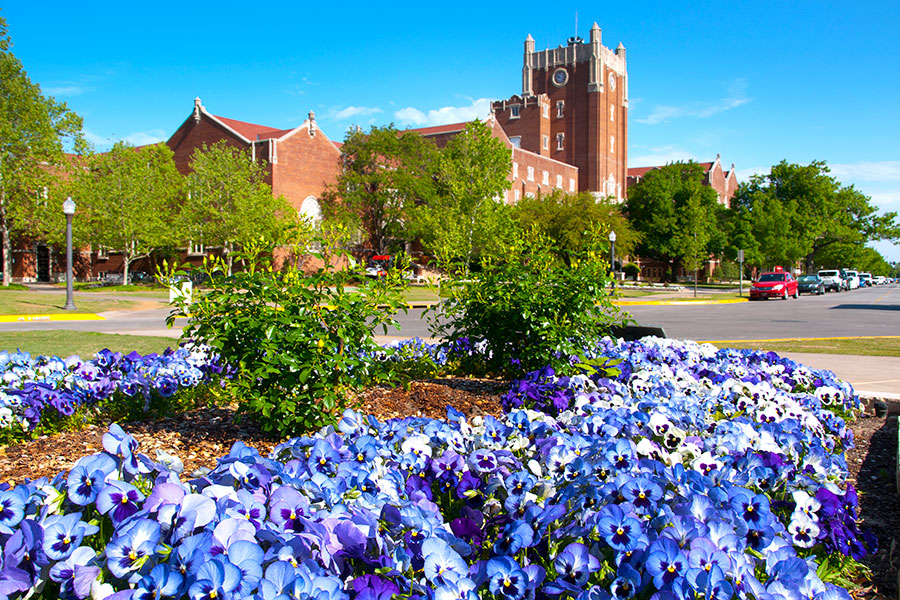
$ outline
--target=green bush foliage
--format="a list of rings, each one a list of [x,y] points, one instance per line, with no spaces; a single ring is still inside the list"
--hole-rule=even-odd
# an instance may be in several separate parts
[[[428,314],[433,336],[443,338],[456,353],[465,372],[513,375],[550,364],[563,372],[569,365],[565,362],[569,356],[581,354],[587,343],[609,332],[610,328],[625,321],[625,316],[611,301],[612,286],[603,238],[597,230],[593,232],[583,251],[574,254],[568,266],[560,264],[548,239],[534,228],[508,246],[505,261],[483,260],[479,269],[468,272],[449,270],[441,291],[448,299]],[[466,350],[484,342],[489,353],[486,359],[480,354],[470,355]]]
[[[325,265],[309,276],[292,269],[277,272],[269,259],[251,245],[237,260],[246,267],[228,277],[222,260],[211,259],[202,268],[208,278],[204,293],[180,301],[178,308],[190,316],[182,336],[211,345],[236,370],[232,385],[241,411],[254,417],[265,431],[283,436],[303,433],[335,421],[347,402],[347,391],[390,376],[370,358],[378,348],[374,338],[375,328],[395,323],[393,317],[403,304],[402,293],[406,286],[401,269],[395,269],[386,277],[376,280],[368,279],[349,261],[349,257],[336,249],[335,242],[322,241],[323,251],[312,254]],[[178,272],[170,272],[162,278],[177,287]]]

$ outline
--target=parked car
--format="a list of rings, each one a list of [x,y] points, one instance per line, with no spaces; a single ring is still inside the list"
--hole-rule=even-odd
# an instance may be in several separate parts
[[[798,293],[806,293],[810,294],[823,295],[826,290],[824,280],[819,275],[807,274],[806,275],[802,275],[797,278],[798,288]]]
[[[874,285],[871,273],[863,272],[859,274],[861,285],[861,287],[870,287]]]
[[[860,280],[857,271],[853,270],[845,270],[843,274],[848,281],[848,289],[852,290],[860,288]]]
[[[366,277],[378,278],[386,276],[389,269],[393,268],[393,258],[389,255],[373,255],[369,262],[366,269]]]
[[[831,291],[841,292],[845,287],[840,271],[836,270],[820,270],[817,274],[823,281],[826,292]]]
[[[758,280],[752,284],[749,295],[750,300],[759,299],[767,299],[771,297],[779,297],[785,300],[789,297],[798,298],[799,294],[797,281],[790,273],[784,272],[772,272],[761,274]]]

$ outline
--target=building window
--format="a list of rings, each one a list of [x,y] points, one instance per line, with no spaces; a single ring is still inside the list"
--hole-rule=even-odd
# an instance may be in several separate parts
[[[517,203],[520,199],[520,190],[516,189],[515,191],[514,189],[514,198]]]
[[[193,240],[189,240],[188,245],[187,254],[192,255],[205,254],[205,246],[202,241],[202,235],[201,237],[201,241],[197,243],[194,243]]]
[[[610,105],[610,121],[614,122],[615,120],[615,107],[614,105]]]
[[[543,118],[549,118],[549,104],[543,102],[542,107],[542,114]]]
[[[564,116],[564,101],[560,100],[561,101],[557,101],[556,105],[557,111],[557,118],[563,118]]]
[[[570,178],[569,181],[569,191],[573,193],[576,191],[576,183],[574,178]]]
[[[557,175],[556,178],[556,187],[560,189],[563,187],[563,179],[562,175]]]
[[[542,146],[544,150],[548,150],[549,148],[549,136],[544,135],[546,136],[542,136]]]
[[[512,119],[516,119],[520,117],[520,105],[515,104],[517,105],[511,105],[510,108],[510,118]]]
[[[542,173],[542,185],[549,185],[549,172],[545,170]]]
[[[615,138],[614,136],[610,136],[610,153],[615,153]]]
[[[521,136],[513,136],[509,138],[511,143],[514,148],[521,148]]]
[[[555,148],[559,151],[564,150],[564,142],[565,134],[563,133],[557,133],[556,136],[557,148]]]
[[[513,170],[512,175],[514,179],[518,178],[518,163],[514,162],[513,165]]]
[[[530,167],[527,167],[527,180],[530,181],[534,181],[534,169],[532,166],[528,166]]]

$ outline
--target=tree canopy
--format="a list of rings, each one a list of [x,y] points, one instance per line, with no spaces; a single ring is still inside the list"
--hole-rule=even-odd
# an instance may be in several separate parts
[[[368,133],[352,129],[347,133],[342,149],[343,169],[336,184],[330,188],[323,197],[323,213],[327,219],[336,219],[357,227],[365,236],[367,247],[376,254],[385,254],[393,243],[406,241],[410,238],[409,221],[414,207],[432,201],[435,193],[434,176],[438,166],[438,151],[433,142],[415,133],[398,131],[392,124],[384,127],[372,127]]]
[[[184,236],[181,214],[183,180],[174,163],[172,151],[163,143],[135,148],[119,141],[110,151],[89,157],[86,167],[77,174],[72,186],[80,214],[78,231],[83,232],[80,238],[93,246],[123,252],[123,282],[128,283],[130,265],[137,259],[146,257],[157,248],[178,244]]]
[[[9,286],[11,274],[11,239],[18,237],[39,237],[47,230],[43,218],[51,207],[47,207],[45,190],[51,185],[56,175],[65,168],[64,142],[70,139],[75,150],[81,153],[86,147],[81,131],[83,121],[64,104],[43,95],[39,86],[31,81],[21,63],[11,52],[12,43],[9,37],[5,20],[0,16],[0,235],[3,252],[3,285]]]
[[[467,124],[463,131],[452,138],[440,152],[436,194],[432,201],[416,208],[416,229],[425,245],[445,266],[454,265],[465,272],[476,255],[499,252],[513,228],[507,204],[502,200],[504,191],[510,188],[509,175],[512,163],[511,152],[491,131],[485,123],[476,120]]]
[[[557,189],[549,193],[521,199],[513,209],[513,213],[521,228],[526,231],[535,228],[552,241],[554,252],[566,264],[571,264],[571,257],[586,250],[586,244],[593,240],[593,233],[600,231],[606,240],[609,233],[615,231],[617,251],[620,255],[628,255],[637,244],[638,236],[622,212],[622,207],[611,198],[596,198],[589,191],[573,194]]]
[[[650,171],[636,184],[629,187],[626,205],[626,213],[632,225],[641,237],[636,249],[639,255],[646,257],[655,257],[669,262],[671,267],[678,261],[688,269],[694,268],[715,249],[719,224],[718,216],[720,209],[715,191],[703,183],[704,175],[702,166],[691,161],[674,163]]]
[[[283,197],[273,198],[271,187],[266,182],[265,168],[252,160],[249,152],[218,142],[209,148],[205,145],[195,150],[191,160],[191,173],[186,177],[188,197],[182,214],[187,228],[186,239],[194,244],[223,247],[229,271],[232,263],[231,249],[235,246],[245,246],[251,242],[272,246],[283,242],[287,231],[298,221],[297,213]]]
[[[825,161],[815,161],[808,165],[798,165],[782,161],[764,175],[756,175],[740,186],[732,202],[729,230],[749,233],[753,240],[743,239],[754,247],[750,264],[761,267],[803,261],[810,272],[817,267],[845,267],[854,247],[862,249],[868,242],[886,239],[897,240],[900,236],[900,229],[894,212],[879,214],[868,197],[852,186],[844,186],[831,175]]]

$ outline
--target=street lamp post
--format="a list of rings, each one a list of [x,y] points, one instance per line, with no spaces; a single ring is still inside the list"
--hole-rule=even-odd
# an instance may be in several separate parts
[[[72,239],[72,222],[76,207],[75,203],[70,196],[66,200],[63,204],[63,212],[66,216],[66,247],[67,270],[66,301],[65,310],[76,310],[77,308],[74,303],[73,296],[73,262]]]
[[[610,270],[612,277],[614,286],[616,278],[615,275],[615,247],[616,235],[615,231],[610,231],[608,238],[610,242]]]

